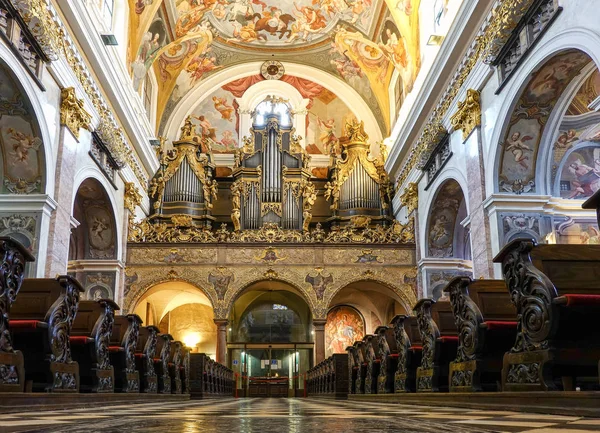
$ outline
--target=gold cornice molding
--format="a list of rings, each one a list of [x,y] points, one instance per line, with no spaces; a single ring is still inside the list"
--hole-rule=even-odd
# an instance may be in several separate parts
[[[452,116],[450,120],[452,127],[456,130],[462,130],[463,134],[463,140],[465,140],[476,127],[481,125],[481,116],[480,93],[476,90],[468,88],[465,100],[458,103],[457,112]]]
[[[420,137],[410,151],[397,178],[397,185],[402,186],[410,173],[420,162],[428,159],[430,153],[435,147],[428,146],[427,131],[432,129],[432,125],[440,125],[460,90],[477,63],[481,60],[488,64],[493,63],[501,49],[520,20],[531,6],[535,0],[498,0],[477,35],[472,42],[463,59],[457,68],[449,85],[430,116],[424,127]]]
[[[73,42],[66,27],[49,0],[11,0],[11,4],[20,15],[42,48],[47,57],[53,62],[63,56],[87,95],[100,118],[100,122],[97,131],[119,167],[129,165],[140,183],[144,186],[148,181],[148,176],[137,155],[127,141],[124,134],[109,105],[102,93],[95,79],[78,48]]]
[[[77,98],[74,87],[69,87],[61,90],[60,119],[60,123],[68,128],[75,137],[79,140],[79,134],[81,128],[90,130],[91,115],[84,109],[84,104],[83,100]]]

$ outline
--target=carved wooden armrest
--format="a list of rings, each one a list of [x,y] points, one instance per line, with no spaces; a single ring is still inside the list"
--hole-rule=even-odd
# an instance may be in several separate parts
[[[414,310],[417,315],[417,322],[422,341],[422,353],[421,368],[426,369],[432,369],[434,365],[436,344],[437,339],[440,337],[440,332],[436,324],[431,315],[431,309],[435,301],[431,299],[426,298],[422,299],[415,305]]]
[[[459,337],[458,343],[457,354],[455,362],[466,362],[476,359],[482,348],[483,341],[480,335],[480,326],[484,320],[482,315],[478,307],[470,297],[469,292],[469,286],[472,281],[470,277],[456,277],[448,283],[444,291],[449,293],[453,314]]]
[[[108,350],[114,322],[114,313],[119,310],[119,306],[113,301],[109,299],[102,299],[97,301],[101,306],[103,311],[98,318],[95,324],[91,334],[95,344],[95,350],[94,352],[95,358],[94,362],[97,369],[102,370],[110,370],[112,367],[109,356],[109,350]]]
[[[552,302],[558,295],[556,289],[548,277],[533,265],[530,254],[536,243],[533,239],[518,239],[507,244],[495,258],[494,262],[502,262],[502,270],[512,301],[516,308],[518,324],[516,342],[511,351],[516,352],[545,349],[558,330],[557,320],[559,307]]]
[[[12,239],[7,237],[0,237],[0,259],[2,262],[0,269],[0,352],[6,352],[11,353],[15,351],[12,347],[12,342],[9,330],[9,315],[10,307],[15,301],[24,278],[26,262],[31,262],[35,260],[31,254],[19,243]]]
[[[47,312],[44,322],[48,323],[48,339],[51,352],[50,357],[51,362],[63,363],[67,364],[72,363],[70,345],[70,336],[71,328],[77,312],[80,298],[80,293],[84,291],[80,284],[73,278],[65,275],[57,277],[56,281],[61,287],[61,293]]]
[[[136,353],[135,352],[138,343],[139,335],[139,329],[142,322],[141,318],[135,314],[127,315],[129,325],[127,330],[124,335],[121,344],[121,346],[125,352],[125,369],[126,373],[133,373],[136,371],[135,360]]]

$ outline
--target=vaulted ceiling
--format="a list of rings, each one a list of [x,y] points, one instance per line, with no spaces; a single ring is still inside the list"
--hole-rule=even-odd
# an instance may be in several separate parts
[[[164,131],[167,121],[183,99],[210,76],[242,63],[272,60],[297,64],[325,71],[337,80],[349,84],[365,101],[376,118],[383,135],[389,134],[391,124],[390,84],[398,82],[399,92],[403,95],[409,92],[420,68],[419,17],[420,0],[128,0],[130,11],[128,60],[135,87],[140,90],[150,68],[154,71],[158,84],[156,127],[158,135]],[[444,8],[448,0],[435,0]],[[257,70],[248,75],[259,74]]]

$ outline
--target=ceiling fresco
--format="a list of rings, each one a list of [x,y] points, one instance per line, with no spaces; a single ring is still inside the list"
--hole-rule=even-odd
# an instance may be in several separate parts
[[[152,68],[158,81],[157,132],[161,133],[167,119],[183,98],[209,76],[234,64],[265,59],[274,54],[279,61],[289,61],[319,68],[351,85],[371,108],[383,133],[387,134],[391,130],[389,89],[395,70],[399,71],[402,89],[406,94],[410,91],[420,68],[419,13],[420,0],[148,0],[128,0],[131,12],[128,53],[130,71],[137,91],[141,89],[147,73]]]

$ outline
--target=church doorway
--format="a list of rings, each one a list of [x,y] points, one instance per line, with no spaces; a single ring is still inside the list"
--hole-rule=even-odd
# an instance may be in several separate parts
[[[283,397],[300,396],[304,394],[304,375],[313,364],[313,344],[312,314],[306,301],[294,288],[285,283],[277,281],[262,281],[251,286],[242,293],[234,303],[229,319],[228,352],[229,367],[237,374],[238,395],[253,397]]]

